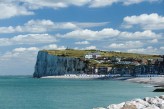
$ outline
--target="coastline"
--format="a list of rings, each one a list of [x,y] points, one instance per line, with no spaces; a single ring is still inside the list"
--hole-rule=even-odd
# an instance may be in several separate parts
[[[78,75],[74,74],[65,74],[67,75],[53,76],[45,76],[40,78],[46,79],[44,78],[57,79],[99,79],[107,77],[104,75],[92,75],[82,74]]]
[[[64,74],[66,75],[52,76],[45,76],[40,78],[45,79],[45,78],[56,79],[104,79],[115,80],[119,80],[131,82],[138,83],[146,84],[150,84],[156,86],[164,86],[164,75],[155,77],[110,77],[107,75],[96,75],[80,74],[79,75],[73,74]]]
[[[164,77],[138,77],[134,78],[131,78],[124,81],[126,81],[138,83],[149,84],[153,85],[156,86],[154,85],[160,86],[164,86]]]

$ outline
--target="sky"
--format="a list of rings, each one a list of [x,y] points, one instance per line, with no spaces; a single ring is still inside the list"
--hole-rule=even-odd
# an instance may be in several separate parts
[[[79,49],[95,49],[111,51],[124,52],[136,53],[149,54],[157,54],[164,55],[164,1],[162,0],[0,0],[0,8],[1,6],[0,15],[0,75],[33,75],[37,54],[39,50],[48,49],[56,49],[61,50],[66,48]]]

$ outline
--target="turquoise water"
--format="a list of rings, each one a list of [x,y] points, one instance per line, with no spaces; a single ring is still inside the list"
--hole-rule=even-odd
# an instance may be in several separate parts
[[[164,93],[155,93],[151,91],[155,88],[149,87],[150,85],[139,84],[120,81],[102,80],[81,80],[59,79],[35,79],[28,77],[24,77],[18,76],[20,77],[0,77],[0,109],[91,109],[94,107],[107,107],[109,104],[122,102],[123,101],[129,100],[140,97],[142,98],[148,96],[155,96],[164,94]]]

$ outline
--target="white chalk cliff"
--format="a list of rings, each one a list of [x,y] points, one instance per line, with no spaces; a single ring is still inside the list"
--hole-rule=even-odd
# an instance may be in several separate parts
[[[37,59],[35,67],[35,73],[34,71],[33,77],[35,77],[39,78],[45,76],[53,76],[57,75],[72,74],[78,74],[84,71],[85,70],[85,66],[86,66],[85,62],[80,60],[81,59],[76,58],[66,57],[51,55],[44,51],[39,51],[37,57]]]

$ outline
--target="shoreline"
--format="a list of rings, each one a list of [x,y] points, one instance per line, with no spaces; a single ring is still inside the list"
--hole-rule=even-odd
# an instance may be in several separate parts
[[[146,84],[150,84],[156,86],[164,86],[164,77],[135,77],[137,78],[132,78],[125,80],[125,81],[137,83]]]
[[[135,83],[148,84],[159,86],[164,86],[164,76],[162,75],[163,76],[151,77],[110,77],[107,75],[96,75],[80,74],[79,75],[73,74],[65,74],[67,75],[52,76],[45,76],[40,78],[45,79],[49,79],[47,78],[54,79],[100,79],[104,80],[102,79],[117,80],[126,81]]]
[[[40,78],[45,79],[84,79],[82,80],[88,79],[92,79],[90,80],[94,79],[107,80],[125,81],[135,83],[144,84],[148,84],[153,85],[157,89],[161,88],[164,89],[164,75],[160,76],[152,77],[110,77],[106,75],[92,75],[82,74],[78,75],[74,74],[65,74],[67,75],[53,76],[45,76]]]
[[[53,76],[45,76],[40,78],[44,79],[48,79],[46,78],[55,79],[99,79],[104,78],[107,76],[105,75],[91,75],[83,74],[79,75],[73,74],[67,74],[67,75]]]

